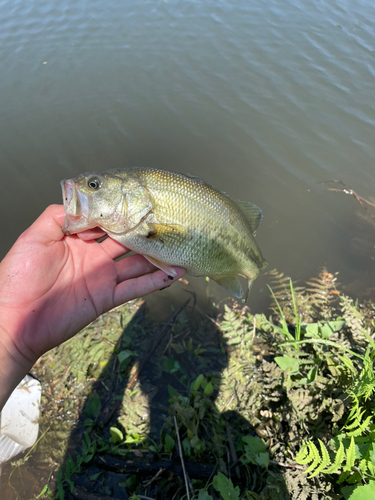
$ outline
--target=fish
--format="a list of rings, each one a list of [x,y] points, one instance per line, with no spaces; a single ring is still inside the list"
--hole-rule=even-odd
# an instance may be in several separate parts
[[[65,216],[62,230],[66,235],[75,234],[91,228],[98,227],[105,231],[109,236],[131,250],[142,255],[150,262],[171,276],[177,275],[173,265],[185,268],[187,275],[208,277],[223,287],[237,299],[247,300],[251,285],[267,264],[255,239],[255,234],[262,217],[262,210],[253,203],[233,200],[226,194],[197,177],[149,167],[127,167],[99,172],[86,172],[75,178],[61,181]],[[237,276],[242,276],[249,282],[245,293]]]

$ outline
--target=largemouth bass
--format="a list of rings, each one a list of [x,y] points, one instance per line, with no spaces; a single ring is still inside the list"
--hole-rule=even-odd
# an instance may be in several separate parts
[[[236,275],[241,275],[248,280],[247,297],[251,283],[267,265],[253,236],[262,218],[262,209],[249,202],[235,201],[197,177],[150,168],[131,167],[94,173],[84,173],[76,178],[61,181],[65,212],[64,234],[74,234],[93,227],[100,227],[112,238],[132,250],[142,255],[153,264],[170,275],[176,275],[172,266],[185,267],[187,274],[195,276],[207,276],[226,288],[235,298],[242,299],[245,294]]]

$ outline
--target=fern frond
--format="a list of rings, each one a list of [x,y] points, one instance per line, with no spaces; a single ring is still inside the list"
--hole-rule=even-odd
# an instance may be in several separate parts
[[[359,464],[359,470],[361,471],[362,475],[365,475],[368,469],[368,460],[364,459],[362,459]]]
[[[364,318],[362,313],[359,309],[357,303],[353,302],[353,300],[346,296],[340,296],[341,305],[341,309],[347,325],[350,329],[352,333],[354,339],[358,342],[366,340],[363,335],[363,331],[365,327],[364,322]]]
[[[346,433],[348,437],[358,437],[365,433],[369,427],[373,417],[370,414],[363,422],[358,425],[358,427],[351,431]],[[347,428],[343,429],[346,431]]]
[[[304,287],[297,287],[293,283],[291,287],[291,279],[275,269],[268,272],[273,277],[269,286],[272,292],[272,296],[273,302],[270,307],[273,311],[280,309],[280,312],[285,318],[288,323],[294,325],[296,318],[295,309],[294,305],[297,305],[298,317],[304,320],[309,317],[311,308]]]
[[[338,485],[339,484],[343,482],[350,476],[351,472],[349,471],[343,471],[340,475],[337,481]]]
[[[314,472],[309,476],[309,480],[310,479],[316,476],[320,473],[324,471],[327,467],[331,465],[331,462],[328,451],[324,443],[319,439],[318,441],[319,441],[322,457],[320,465],[316,468]]]
[[[300,449],[295,458],[296,462],[301,465],[303,465],[307,464],[311,462],[312,458],[310,458],[308,444],[304,441]]]
[[[312,443],[311,441],[307,443],[309,448],[309,454],[312,459],[312,461],[308,468],[306,469],[305,474],[308,474],[314,471],[318,466],[321,461],[321,458],[318,450],[316,446],[313,442]]]
[[[368,469],[369,473],[372,477],[375,477],[375,466],[372,462],[368,461],[367,464]]]
[[[323,472],[330,474],[337,472],[341,467],[345,457],[345,451],[344,446],[342,441],[340,441],[339,449],[338,450],[335,457],[334,462],[330,468]]]
[[[354,438],[352,435],[350,444],[346,454],[346,462],[343,468],[343,472],[347,471],[348,472],[352,471],[355,461],[355,443]]]
[[[244,330],[243,325],[243,318],[240,313],[236,313],[226,305],[224,305],[225,311],[222,324],[221,326],[223,333],[224,338],[226,339],[228,344],[236,344],[240,343],[243,337]]]
[[[343,429],[345,431],[343,432],[349,431],[361,425],[361,421],[362,417],[365,412],[365,410],[360,411],[362,410],[359,408],[358,408],[352,418],[349,417],[349,421],[352,420],[354,421],[350,424],[345,425]]]
[[[336,289],[338,284],[337,281],[337,273],[333,274],[329,273],[326,268],[322,268],[317,277],[312,278],[306,283],[310,288],[305,289],[309,294],[310,303],[319,313],[319,315],[326,319],[330,318],[332,314],[332,308],[337,300],[338,295]]]

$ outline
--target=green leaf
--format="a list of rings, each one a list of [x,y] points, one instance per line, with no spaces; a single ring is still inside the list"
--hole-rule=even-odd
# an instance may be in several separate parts
[[[204,394],[208,396],[212,394],[213,390],[213,386],[211,382],[208,382],[205,388],[204,389]]]
[[[350,495],[349,500],[375,500],[375,481],[370,481],[368,484],[361,486],[356,487],[352,494]]]
[[[255,460],[256,464],[262,467],[268,468],[269,462],[269,456],[268,452],[263,452],[255,455]]]
[[[257,436],[245,436],[241,439],[246,443],[244,447],[244,454],[241,458],[241,462],[245,464],[251,463],[267,468],[269,464],[269,455],[266,451],[266,446],[264,442]]]
[[[65,494],[63,485],[62,474],[62,469],[61,467],[58,471],[57,478],[57,496],[58,500],[64,500],[65,498]]]
[[[310,323],[312,324],[308,324],[305,326],[306,332],[306,336],[309,337],[317,337],[319,333],[319,323]]]
[[[124,361],[131,357],[133,354],[134,353],[130,350],[126,349],[127,350],[122,350],[122,351],[118,353],[117,357],[119,361],[120,365],[122,365]]]
[[[245,449],[248,448],[252,453],[256,453],[263,452],[267,449],[266,445],[263,441],[262,439],[257,436],[243,436],[242,439],[243,442],[246,443]]]
[[[185,455],[190,456],[191,454],[191,446],[190,441],[187,437],[182,441],[182,445],[183,449]]]
[[[204,381],[205,379],[203,375],[201,373],[194,381],[192,385],[192,389],[196,391],[197,390],[198,390]]]
[[[171,398],[178,395],[179,394],[177,390],[172,386],[168,384],[167,387],[168,393]]]
[[[205,450],[205,445],[204,441],[200,440],[198,436],[196,435],[191,438],[190,443],[195,453],[199,455],[201,453]]]
[[[346,486],[342,488],[341,489],[341,493],[344,497],[345,500],[348,500],[351,495],[356,487],[357,486]]]
[[[46,494],[51,493],[51,490],[50,492],[49,488],[47,484],[43,487],[42,491],[34,498],[38,499],[45,495]]]
[[[69,454],[65,467],[65,474],[64,478],[65,480],[71,476],[76,470],[76,466],[71,456]]]
[[[163,370],[167,373],[174,373],[180,370],[180,367],[179,362],[174,360],[173,357],[170,356],[167,358],[162,359],[161,363]]]
[[[238,486],[234,487],[232,481],[223,474],[220,471],[213,479],[212,483],[214,487],[221,495],[224,500],[240,500],[240,490]]]
[[[297,359],[287,356],[283,356],[281,357],[275,357],[274,359],[275,361],[282,370],[285,371],[289,370],[289,373],[293,374],[294,373],[298,373],[299,371],[299,362]]]
[[[110,431],[111,439],[113,443],[117,443],[123,441],[124,437],[122,432],[116,427],[110,427]]]
[[[337,320],[335,321],[329,321],[322,326],[322,334],[324,338],[328,338],[334,333],[341,330],[344,326],[345,324],[345,320]]]
[[[206,490],[200,489],[199,492],[198,496],[198,500],[213,500],[213,497],[211,495],[210,496]]]
[[[167,434],[165,437],[165,447],[167,452],[170,453],[173,449],[175,445],[175,441],[174,440],[170,434]]]
[[[101,402],[99,397],[97,393],[94,393],[90,398],[87,403],[85,408],[85,412],[87,415],[93,419],[95,419],[99,413],[101,408]]]
[[[89,476],[90,481],[96,481],[100,476],[104,474],[104,471],[100,471],[100,472],[93,474]]]

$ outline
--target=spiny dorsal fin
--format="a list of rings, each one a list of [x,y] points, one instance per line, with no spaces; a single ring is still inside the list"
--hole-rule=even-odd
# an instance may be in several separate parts
[[[240,209],[244,214],[246,218],[250,224],[253,234],[258,227],[262,219],[263,214],[261,209],[253,203],[237,200],[235,202]]]

